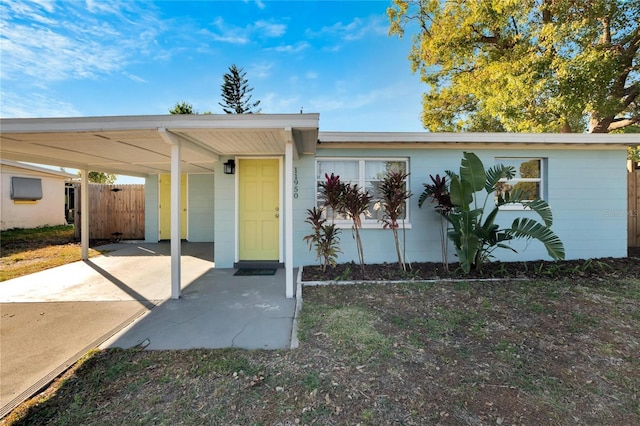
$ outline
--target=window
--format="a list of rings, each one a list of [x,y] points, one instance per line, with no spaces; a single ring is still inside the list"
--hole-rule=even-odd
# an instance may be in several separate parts
[[[325,200],[321,195],[320,184],[326,180],[325,174],[330,176],[332,173],[340,177],[341,182],[346,183],[357,184],[359,188],[367,190],[373,197],[363,220],[363,225],[367,227],[381,227],[382,223],[378,220],[383,219],[384,213],[380,204],[381,196],[378,190],[380,184],[387,172],[392,170],[406,173],[408,168],[408,162],[407,158],[371,159],[326,158],[317,160],[316,187],[316,206],[323,207]],[[351,224],[351,220],[343,215],[336,213],[335,218],[336,223]],[[408,221],[408,208],[405,208],[404,219]],[[326,214],[333,215],[330,210]]]
[[[13,177],[11,179],[11,199],[17,201],[33,201],[42,199],[42,186],[41,179],[35,178]]]
[[[545,197],[544,191],[543,172],[543,159],[539,158],[496,158],[496,163],[508,166],[512,166],[515,170],[515,175],[513,179],[509,180],[505,179],[501,179],[498,187],[501,192],[512,189],[521,190],[524,194],[524,200],[529,201]]]

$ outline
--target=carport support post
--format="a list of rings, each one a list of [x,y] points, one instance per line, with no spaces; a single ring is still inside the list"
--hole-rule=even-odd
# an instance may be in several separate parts
[[[179,141],[175,141],[171,145],[171,241],[171,299],[179,299],[181,294],[181,216],[180,212],[181,202],[181,149]]]
[[[170,188],[171,192],[170,201],[171,202],[170,213],[171,232],[170,233],[171,255],[171,299],[179,299],[181,295],[181,214],[180,210],[181,206],[181,142],[179,138],[169,132],[164,128],[158,128],[158,132],[162,139],[170,145],[171,149],[171,167]]]
[[[80,198],[81,202],[80,211],[80,222],[81,256],[81,260],[88,260],[90,231],[89,226],[89,192],[88,169],[81,169],[81,177]]]
[[[285,149],[285,262],[286,284],[286,298],[293,298],[294,281],[293,278],[293,198],[293,142],[291,136],[286,140]]]

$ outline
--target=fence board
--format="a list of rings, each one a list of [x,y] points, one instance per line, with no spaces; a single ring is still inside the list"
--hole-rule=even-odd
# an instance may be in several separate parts
[[[144,201],[144,185],[140,184],[128,185],[109,185],[89,184],[89,204],[90,216],[89,221],[90,239],[144,239],[145,206]]]
[[[635,170],[628,173],[628,206],[627,210],[628,222],[628,247],[640,247],[640,170]]]

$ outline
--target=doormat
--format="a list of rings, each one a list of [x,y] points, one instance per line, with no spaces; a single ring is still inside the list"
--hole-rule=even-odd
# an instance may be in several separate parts
[[[238,269],[234,274],[234,276],[266,276],[273,275],[276,273],[276,269]]]

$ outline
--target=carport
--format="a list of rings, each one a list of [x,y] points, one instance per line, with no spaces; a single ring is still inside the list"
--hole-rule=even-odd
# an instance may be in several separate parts
[[[284,215],[280,215],[280,236],[283,242],[283,259],[286,275],[286,298],[294,296],[293,245],[293,160],[302,154],[314,154],[317,142],[319,114],[250,114],[244,115],[183,115],[0,119],[0,158],[81,170],[83,193],[88,186],[87,172],[94,171],[142,177],[167,172],[171,177],[171,299],[179,299],[181,295],[181,217],[180,210],[181,188],[181,173],[222,173],[221,157],[240,158],[254,156],[269,156],[283,159],[282,199]],[[88,259],[89,236],[88,196],[81,196],[81,236],[82,258]],[[239,214],[237,205],[234,214]]]

